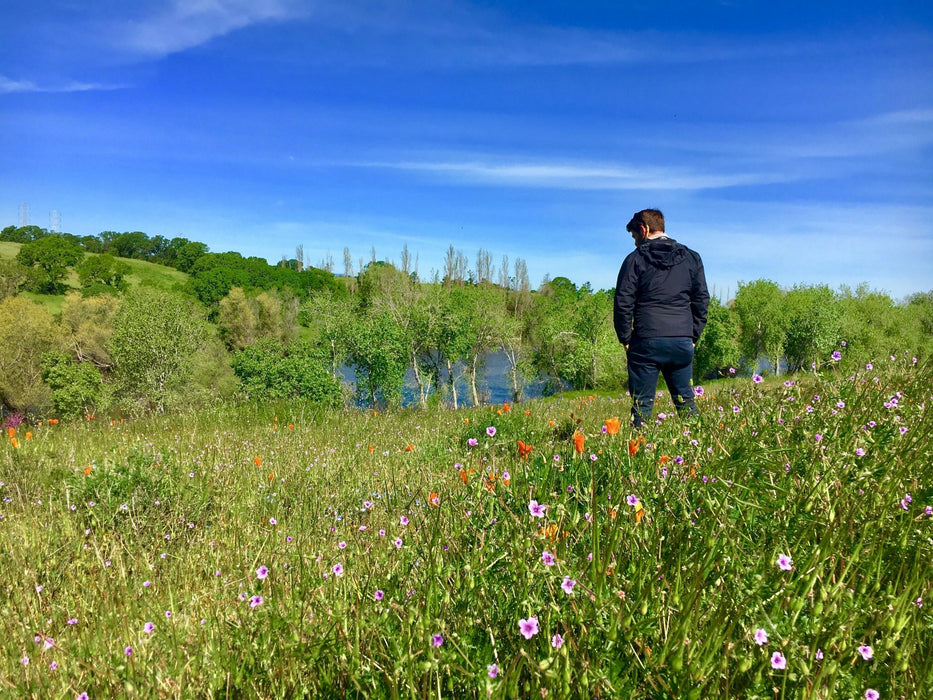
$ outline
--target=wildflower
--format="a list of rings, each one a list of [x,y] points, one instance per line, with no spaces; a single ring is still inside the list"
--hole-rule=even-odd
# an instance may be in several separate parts
[[[400,517],[400,523],[403,527],[408,525],[410,521],[407,517],[403,515],[403,516]]]
[[[763,381],[763,377],[759,374],[755,373],[753,377],[752,381],[757,384],[761,383]]]
[[[571,595],[576,584],[576,581],[572,579],[568,576],[565,576],[561,584],[561,587],[567,595]]]
[[[429,496],[428,501],[432,506],[437,507],[439,506],[439,496],[437,492],[432,492]]]
[[[539,632],[538,620],[534,615],[526,619],[520,619],[519,624],[519,631],[526,640],[530,639]]]
[[[528,455],[532,451],[533,447],[532,445],[524,443],[521,439],[517,441],[519,456],[522,459],[527,459]]]
[[[869,688],[865,692],[864,696],[866,700],[879,700],[881,694],[877,690]]]
[[[776,564],[781,570],[788,571],[793,569],[793,563],[791,557],[788,555],[783,554],[779,554],[777,559]]]
[[[21,660],[21,662],[24,667],[28,665],[30,661],[28,656],[24,655]]]
[[[629,494],[626,499],[626,503],[630,506],[634,507],[639,505],[639,501],[638,497],[633,494]]]
[[[397,549],[400,549],[403,545],[403,540],[400,538],[396,538],[393,543]]]
[[[907,431],[908,433],[908,429],[906,426],[902,426],[900,427],[899,428],[899,433],[902,435],[906,434]]]
[[[767,632],[761,628],[757,628],[754,634],[754,639],[756,643],[760,646],[764,645],[768,642],[769,638]]]
[[[497,677],[499,671],[498,667],[496,663],[493,663],[487,666],[487,673],[489,677],[493,679]]]
[[[494,437],[496,433],[496,429],[495,426],[490,426],[486,428],[486,431],[489,437]]]
[[[553,566],[556,562],[554,557],[551,553],[546,550],[544,550],[541,555],[541,560],[544,565],[549,566]]]
[[[380,589],[381,590],[376,590],[374,594],[374,599],[377,601],[381,601],[384,597],[384,592]]]
[[[344,566],[340,563],[336,563],[332,568],[332,573],[336,576],[341,576],[344,572]]]
[[[258,467],[260,467],[262,463],[262,459],[257,456],[253,458],[254,464]]]
[[[621,420],[616,417],[605,419],[604,426],[606,429],[606,433],[610,435],[615,435],[619,432],[621,425]]]
[[[863,645],[858,647],[858,653],[862,656],[863,660],[871,660],[873,657],[873,648],[867,645]]]
[[[841,360],[842,355],[841,354],[838,350],[833,352],[831,356],[831,357],[833,361],[837,361]]]
[[[695,386],[694,389],[695,396],[700,397],[704,396],[705,392],[704,387],[702,386]]]
[[[155,625],[151,621],[145,623],[143,627],[143,632],[147,634],[152,634],[155,630]]]
[[[814,436],[815,441],[817,442],[821,442],[823,438],[823,435],[819,433],[816,433]]]
[[[644,436],[640,436],[636,439],[629,440],[628,447],[628,451],[630,456],[634,456],[638,451],[641,445],[643,445],[645,442]]]
[[[432,644],[434,647],[438,647],[442,646],[444,642],[444,637],[440,634],[434,634],[432,638]]]
[[[250,598],[250,603],[249,601],[250,608],[255,608],[263,603],[263,599],[261,595],[255,595]]]
[[[257,569],[255,573],[257,579],[262,580],[266,579],[270,570],[264,565],[262,565]]]
[[[563,646],[564,641],[561,635],[558,633],[551,638],[551,644],[554,649],[559,649]]]
[[[585,440],[585,436],[581,431],[576,431],[573,435],[573,441],[575,452],[579,454],[582,454],[584,450]]]
[[[540,518],[544,517],[547,506],[543,504],[539,504],[536,500],[530,500],[528,507],[530,513],[533,517]]]
[[[771,657],[771,667],[776,670],[782,670],[786,668],[786,659],[780,651],[775,651]]]
[[[475,438],[468,438],[467,443],[470,447],[474,447],[478,444],[478,440]]]
[[[58,666],[58,662],[53,660],[50,664],[49,668],[53,671],[57,670]]]
[[[89,700],[89,696],[87,692],[82,692],[76,696],[76,700]]]
[[[131,646],[127,646],[124,650],[124,654],[127,656],[131,656],[133,654],[133,650]]]

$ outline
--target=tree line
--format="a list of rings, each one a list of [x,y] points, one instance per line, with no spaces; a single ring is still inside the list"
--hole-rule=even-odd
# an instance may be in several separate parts
[[[547,392],[570,388],[624,391],[625,355],[611,327],[613,289],[594,290],[559,276],[532,289],[523,259],[494,264],[488,251],[479,250],[473,263],[450,245],[443,270],[422,281],[405,246],[398,263],[375,259],[354,261],[345,248],[343,276],[334,275],[330,260],[317,267],[306,265],[302,251],[276,265],[234,253],[211,253],[206,245],[184,239],[151,239],[140,232],[77,237],[30,227],[6,227],[0,239],[21,244],[16,260],[0,261],[0,400],[3,410],[71,415],[165,411],[242,397],[257,399],[304,399],[335,407],[353,399],[362,406],[400,405],[406,382],[417,406],[480,404],[486,400],[485,364],[494,352],[506,357],[512,399],[521,401],[531,381],[544,379]],[[801,285],[785,290],[767,279],[740,284],[733,301],[711,300],[708,325],[696,351],[695,380],[762,371],[763,359],[773,373],[819,371],[837,350],[845,362],[865,362],[907,349],[923,357],[933,348],[933,292],[916,294],[901,302],[865,286],[834,291],[823,285]],[[187,281],[172,290],[127,285],[128,258],[166,264],[187,273]],[[60,313],[54,314],[22,293],[63,294]],[[356,372],[356,396],[349,396],[341,376],[348,366]],[[79,288],[66,284],[72,270],[78,274]]]

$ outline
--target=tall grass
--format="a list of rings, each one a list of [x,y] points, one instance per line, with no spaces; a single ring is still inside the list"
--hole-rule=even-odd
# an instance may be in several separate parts
[[[933,693],[933,615],[927,602],[933,582],[933,437],[928,406],[933,399],[933,374],[906,356],[876,362],[874,367],[766,384],[737,379],[708,387],[699,400],[701,418],[689,423],[665,414],[640,435],[606,422],[629,411],[626,397],[591,396],[454,412],[324,413],[300,406],[222,408],[190,416],[18,427],[0,449],[2,617],[0,687],[5,694],[41,697],[153,697],[688,697],[927,697]],[[518,440],[532,449],[521,457]]]

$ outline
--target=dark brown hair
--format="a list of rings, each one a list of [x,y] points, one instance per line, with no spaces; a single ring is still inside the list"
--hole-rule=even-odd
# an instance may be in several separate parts
[[[661,211],[657,209],[646,209],[635,213],[630,221],[626,226],[626,230],[633,233],[637,230],[640,225],[646,225],[651,232],[665,232],[664,216]]]

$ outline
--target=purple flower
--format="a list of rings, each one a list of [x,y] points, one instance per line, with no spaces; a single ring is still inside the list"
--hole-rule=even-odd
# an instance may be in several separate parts
[[[131,646],[126,646],[124,650],[125,655],[129,657],[133,654],[133,650]]]
[[[495,426],[488,426],[486,430],[487,434],[491,437],[494,437],[496,433],[496,429]]]
[[[823,435],[819,433],[816,433],[814,436],[815,441],[817,442],[821,442],[823,438]]]
[[[257,579],[262,580],[266,579],[270,570],[264,565],[262,565],[255,571]]]
[[[520,619],[519,624],[519,630],[523,637],[527,640],[538,634],[539,630],[538,619],[534,616],[532,616],[527,619]]]
[[[151,634],[155,631],[155,627],[154,623],[150,621],[145,623],[143,627],[143,632],[147,634]]]
[[[757,374],[757,373],[753,375],[752,381],[757,384],[761,383],[763,381],[763,377],[759,374]]]
[[[571,595],[576,584],[576,581],[570,578],[569,576],[565,576],[561,584],[561,587],[567,595]]]
[[[698,386],[694,387],[694,392],[697,397],[700,397],[704,395],[705,391],[703,386]]]
[[[626,499],[626,503],[630,506],[634,507],[638,505],[639,501],[638,497],[633,494],[629,494]]]
[[[372,508],[374,504],[370,501],[367,500],[363,502],[363,504],[364,508],[368,510]]]
[[[530,500],[528,507],[530,513],[533,517],[540,518],[544,517],[547,506],[543,504],[539,504],[536,500]]]
[[[556,563],[553,554],[552,554],[546,550],[544,550],[541,555],[541,560],[545,566],[552,566]]]
[[[407,517],[403,515],[403,516],[400,517],[400,523],[403,527],[408,525],[410,521]]]
[[[760,646],[764,645],[768,642],[769,638],[767,632],[761,628],[757,628],[754,634],[754,639],[756,643]]]
[[[782,670],[786,668],[786,659],[781,652],[776,651],[772,654],[770,662],[773,669],[778,670]]]
[[[432,638],[432,644],[434,647],[438,647],[442,646],[444,642],[444,637],[440,634],[434,634]]]
[[[89,697],[87,692],[82,692],[76,696],[76,700],[89,700]]]
[[[858,647],[858,653],[862,656],[863,660],[871,660],[873,657],[873,648],[867,645],[863,645]]]
[[[855,454],[860,457],[865,455],[866,453],[864,449],[860,447],[855,449]]]
[[[72,618],[68,620],[66,624],[71,625],[76,625],[78,622],[77,618]]]
[[[344,568],[342,563],[337,563],[332,567],[332,571],[334,575],[340,577],[344,572]]]
[[[393,543],[394,544],[396,548],[401,548],[403,545],[403,540],[400,538],[396,538]]]
[[[561,635],[558,633],[553,635],[551,639],[551,644],[554,649],[559,649],[563,646],[564,641]]]
[[[824,653],[819,647],[815,653],[815,659],[819,661],[820,659],[821,661],[824,657]]]
[[[468,438],[467,443],[470,447],[474,447],[478,444],[478,440],[475,438]]]
[[[865,692],[864,696],[866,700],[879,700],[881,694],[877,690],[869,688]]]
[[[499,671],[498,667],[496,663],[493,663],[487,666],[487,673],[489,677],[493,679],[497,677]]]
[[[250,608],[254,608],[259,606],[264,602],[261,595],[255,595],[250,598],[249,604]]]
[[[841,354],[838,350],[833,352],[831,356],[831,357],[833,361],[837,361],[841,360],[842,355]]]
[[[384,597],[384,593],[381,589],[375,591],[374,598],[377,601],[381,601]]]
[[[779,554],[777,559],[776,564],[781,570],[788,571],[793,569],[793,563],[791,557],[788,555],[783,554]]]

